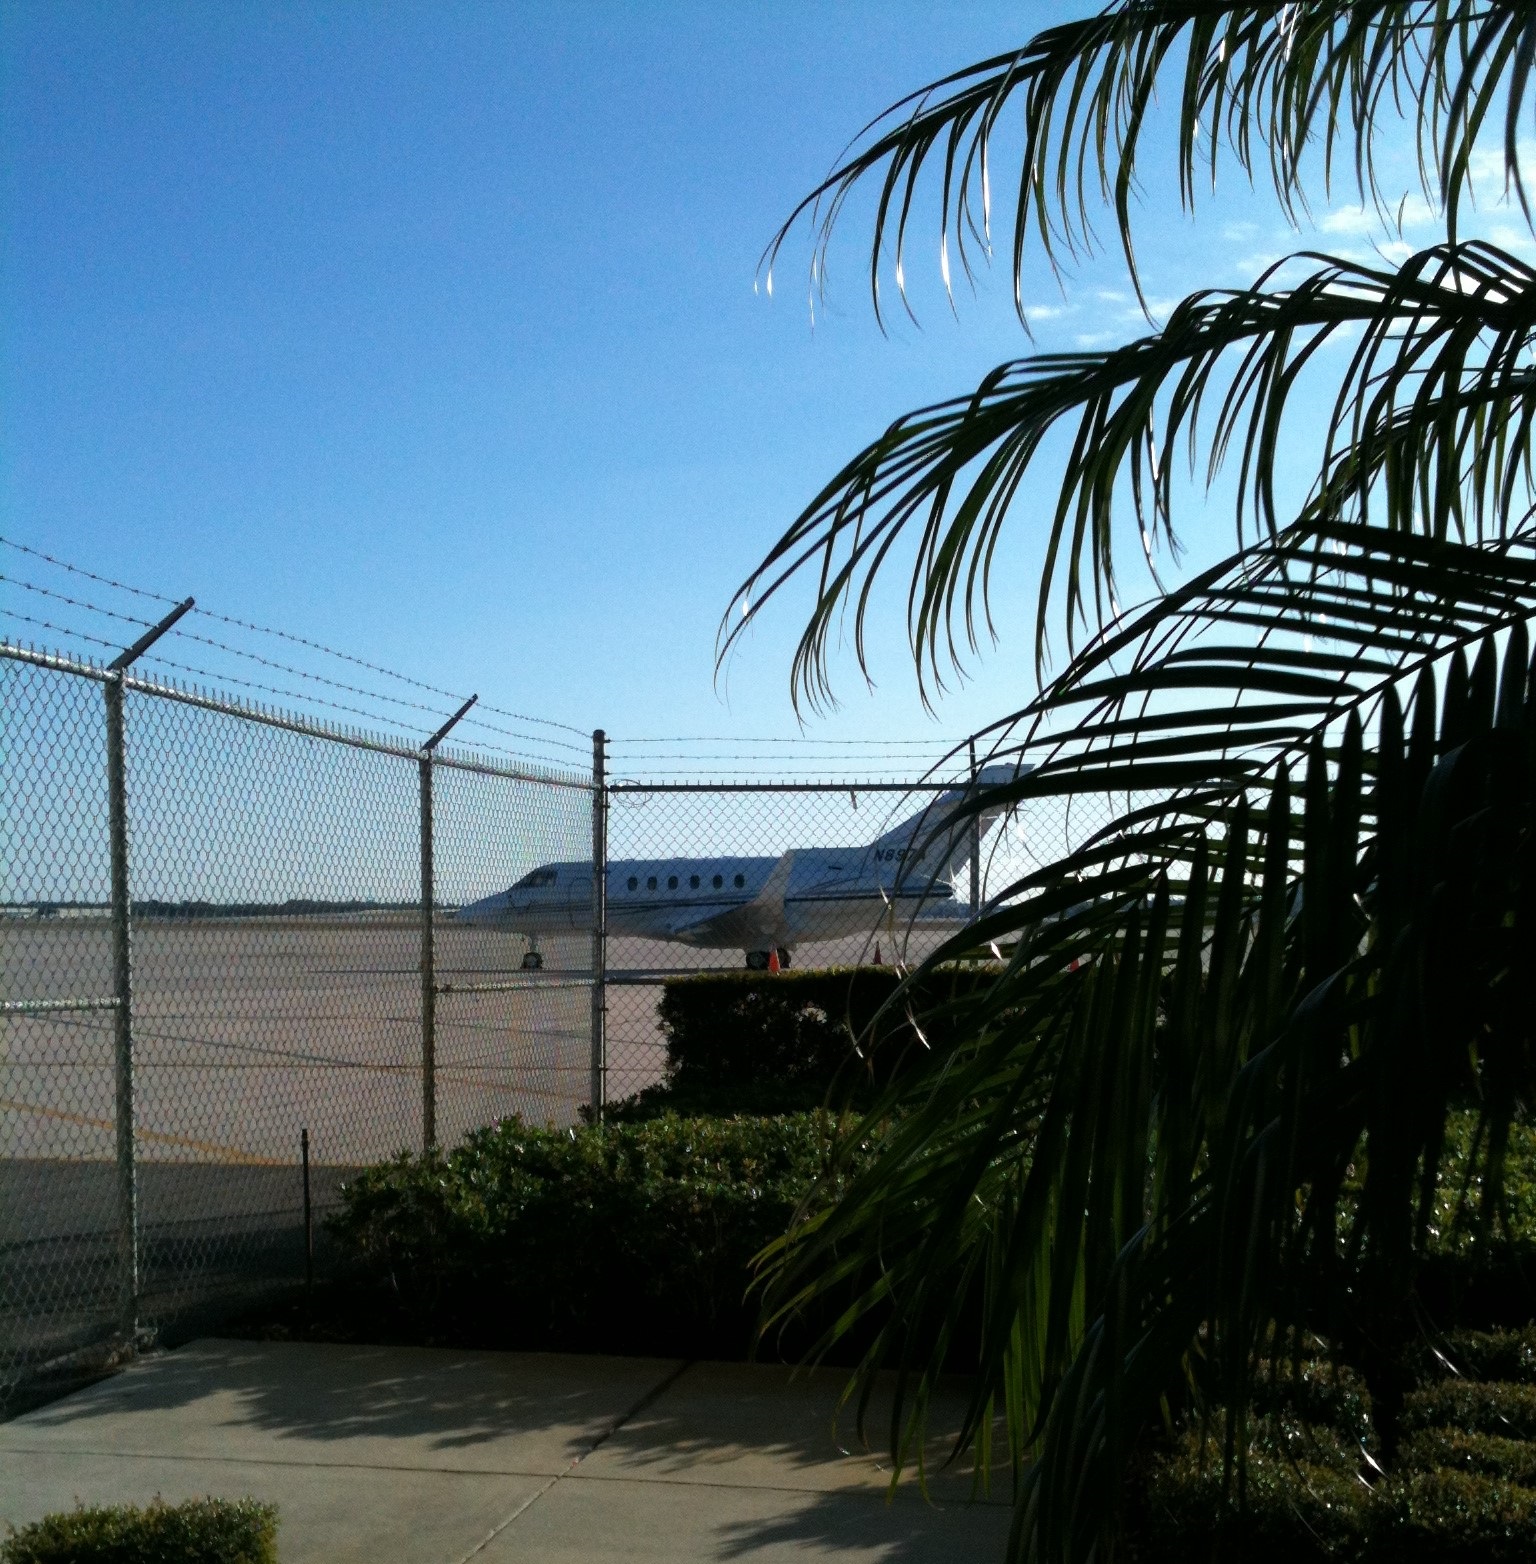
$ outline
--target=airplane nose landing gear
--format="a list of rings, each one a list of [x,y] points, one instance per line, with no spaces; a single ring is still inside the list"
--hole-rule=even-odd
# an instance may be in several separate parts
[[[753,971],[786,970],[791,966],[792,954],[787,948],[779,947],[775,951],[763,950],[750,950],[745,952],[745,964],[747,969]]]
[[[528,948],[521,960],[521,970],[526,971],[541,971],[544,965],[543,954],[539,951],[536,938],[530,937],[528,943]]]

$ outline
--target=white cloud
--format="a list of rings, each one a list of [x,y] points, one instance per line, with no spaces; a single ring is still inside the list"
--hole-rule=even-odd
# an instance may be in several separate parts
[[[1317,226],[1323,234],[1372,235],[1384,232],[1393,233],[1423,226],[1435,220],[1435,214],[1420,195],[1412,194],[1395,206],[1388,207],[1384,213],[1371,206],[1343,207],[1325,213],[1319,218]]]
[[[1381,224],[1375,211],[1362,207],[1341,209],[1324,214],[1317,225],[1322,232],[1333,234],[1364,234],[1374,232]]]
[[[1127,302],[1130,296],[1122,290],[1101,288],[1095,290],[1094,297],[1099,301],[1111,303],[1122,303]]]
[[[1513,199],[1513,191],[1506,192],[1506,170],[1503,146],[1481,146],[1473,150],[1469,160],[1469,175],[1475,199],[1484,204],[1500,204]],[[1529,168],[1536,159],[1536,140],[1522,139],[1517,143],[1517,159],[1523,168]]]
[[[1049,321],[1063,317],[1075,312],[1075,306],[1065,304],[1057,305],[1043,305],[1029,304],[1024,307],[1025,317],[1031,321]]]
[[[1235,270],[1244,285],[1252,284],[1264,273],[1286,258],[1285,253],[1279,252],[1270,253],[1259,252],[1240,258],[1235,264]]]
[[[1260,232],[1259,224],[1249,221],[1239,221],[1226,223],[1221,231],[1221,237],[1230,242],[1248,243]]]
[[[1098,332],[1079,333],[1075,336],[1075,343],[1082,348],[1092,348],[1116,340],[1116,334],[1112,332],[1102,331]]]
[[[1485,236],[1491,243],[1514,254],[1528,259],[1536,256],[1536,237],[1526,228],[1510,223],[1494,225]]]

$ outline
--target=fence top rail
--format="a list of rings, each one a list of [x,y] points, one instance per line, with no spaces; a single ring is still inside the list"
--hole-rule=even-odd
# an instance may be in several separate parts
[[[686,781],[664,782],[620,781],[610,782],[607,786],[609,793],[640,794],[663,793],[817,793],[821,794],[947,792],[967,786],[964,775],[946,780],[894,781],[890,780],[796,781]]]
[[[429,755],[435,766],[513,780],[592,791],[590,777],[539,766],[519,766],[456,748],[429,752],[405,742],[258,705],[223,694],[184,687],[170,680],[138,674],[114,672],[85,659],[0,640],[0,657],[103,683],[121,678],[124,689],[354,748],[418,762]]]

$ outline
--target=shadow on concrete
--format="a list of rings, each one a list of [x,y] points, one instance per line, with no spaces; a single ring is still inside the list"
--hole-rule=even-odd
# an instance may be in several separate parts
[[[758,1555],[819,1557],[847,1553],[885,1564],[951,1564],[959,1558],[1002,1558],[1011,1522],[1011,1510],[999,1505],[952,1503],[931,1506],[910,1495],[888,1503],[876,1497],[841,1493],[810,1495],[805,1503],[769,1518],[729,1522],[716,1527],[714,1557],[723,1560],[751,1560]]]
[[[126,1417],[148,1430],[154,1413],[181,1412],[215,1438],[245,1429],[286,1441],[329,1443],[363,1438],[408,1441],[435,1451],[466,1450],[517,1434],[567,1431],[570,1459],[576,1459],[673,1370],[667,1360],[615,1359],[455,1351],[447,1349],[204,1341],[143,1361],[124,1373],[29,1415],[34,1429],[88,1429],[93,1422],[119,1433]]]

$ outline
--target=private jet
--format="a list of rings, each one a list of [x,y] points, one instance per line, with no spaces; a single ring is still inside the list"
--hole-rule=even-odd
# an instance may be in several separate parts
[[[940,930],[964,926],[971,914],[968,896],[957,895],[955,875],[1004,812],[1002,805],[956,821],[948,818],[970,791],[956,788],[939,794],[925,807],[863,847],[795,849],[781,855],[612,860],[606,874],[608,933],[718,949],[741,948],[749,970],[789,965],[796,945],[872,933],[888,918],[897,926]],[[524,969],[542,968],[537,937],[590,929],[592,921],[592,867],[589,861],[550,863],[534,868],[507,890],[459,909],[458,921],[501,928],[529,936]],[[1006,783],[1032,767],[984,767],[975,779],[982,788]]]

